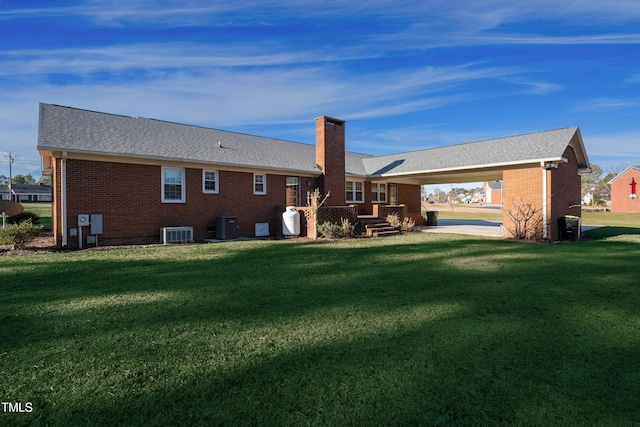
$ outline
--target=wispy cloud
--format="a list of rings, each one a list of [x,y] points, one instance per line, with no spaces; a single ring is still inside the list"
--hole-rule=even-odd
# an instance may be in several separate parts
[[[636,60],[625,56],[640,40],[636,24],[640,18],[640,1],[569,0],[565,1],[488,0],[476,3],[465,0],[361,0],[326,0],[321,5],[297,0],[213,2],[206,0],[59,0],[54,6],[34,7],[27,2],[0,2],[0,25],[35,29],[23,41],[0,44],[0,83],[3,89],[0,107],[4,140],[18,141],[33,153],[37,134],[37,103],[42,101],[114,113],[136,115],[234,130],[287,127],[296,131],[320,114],[333,114],[359,125],[359,137],[350,140],[365,148],[397,146],[421,148],[425,144],[448,143],[500,136],[500,132],[484,135],[479,124],[472,132],[464,127],[478,114],[477,122],[497,116],[494,126],[505,126],[502,115],[509,114],[504,98],[521,107],[535,104],[535,114],[553,105],[567,117],[540,118],[535,125],[595,117],[592,112],[617,114],[637,109],[637,101],[627,97],[622,86],[640,82]],[[431,120],[435,129],[408,125],[405,131],[375,132],[376,119],[407,118],[418,121]],[[607,67],[615,70],[615,91],[593,83],[598,77],[586,76]],[[577,53],[580,45],[615,52],[605,62]],[[530,131],[532,115],[519,122]],[[456,127],[456,133],[438,129],[438,125]],[[521,130],[512,121],[504,132]],[[570,79],[572,75],[584,74],[579,83]],[[575,105],[588,92],[591,100]]]
[[[459,102],[465,97],[464,93],[450,95],[444,90],[476,80],[502,77],[514,71],[492,67],[484,68],[469,66],[447,67],[431,67],[419,70],[411,69],[363,73],[355,75],[331,66],[309,66],[292,69],[266,68],[245,70],[239,69],[215,69],[193,73],[182,71],[159,73],[153,78],[129,82],[88,82],[82,79],[76,82],[58,86],[49,85],[43,81],[34,92],[47,102],[61,103],[69,102],[74,106],[136,115],[140,114],[138,99],[146,99],[145,113],[158,118],[200,123],[210,123],[213,117],[228,125],[264,122],[306,120],[317,115],[319,111],[330,111],[353,118],[388,117]],[[156,111],[164,108],[168,111]]]
[[[229,67],[265,67],[318,62],[318,57],[322,57],[326,62],[336,58],[331,55],[321,55],[326,52],[316,52],[319,56],[315,56],[313,52],[299,52],[282,50],[278,47],[262,45],[262,50],[259,46],[242,43],[221,46],[191,43],[144,43],[124,46],[111,45],[86,48],[34,49],[12,50],[3,52],[5,64],[0,70],[0,75],[33,74],[86,74],[100,72],[118,72],[137,69],[149,71],[171,69],[194,70]]]
[[[601,157],[610,161],[617,161],[622,162],[625,158],[638,159],[640,151],[640,128],[636,129],[630,129],[624,132],[614,132],[603,134],[587,134],[587,138],[585,138],[585,145],[590,157]],[[627,160],[627,165],[630,163]]]
[[[474,23],[473,28],[495,28],[506,23],[540,19],[547,22],[570,21],[577,23],[608,23],[612,25],[632,21],[640,16],[640,6],[636,0],[618,0],[614,2],[603,2],[599,0],[569,0],[559,3],[554,0],[540,0],[536,2],[521,0],[489,0],[481,2],[469,2],[465,0],[436,0],[428,2],[412,0],[366,0],[355,2],[348,0],[328,0],[319,5],[315,3],[296,0],[281,0],[277,2],[268,2],[257,0],[238,0],[231,2],[213,2],[206,0],[87,0],[83,2],[57,2],[55,7],[16,7],[8,3],[0,5],[0,19],[27,17],[37,17],[74,16],[91,20],[96,24],[108,25],[145,24],[174,26],[195,25],[238,25],[263,22],[268,25],[270,20],[299,19],[322,16],[344,17],[373,16],[406,22],[444,22],[448,25]]]
[[[625,81],[628,83],[640,83],[640,73],[637,74],[633,75],[632,75],[628,77]]]
[[[572,108],[573,111],[598,111],[605,110],[629,108],[634,107],[638,105],[638,101],[635,99],[626,99],[604,98],[599,98],[595,99],[589,100],[574,105]]]
[[[559,91],[564,88],[560,85],[555,83],[538,80],[533,80],[529,78],[517,76],[516,77],[506,78],[505,81],[517,85],[523,86],[526,88],[525,92],[532,94],[540,95],[544,95]]]

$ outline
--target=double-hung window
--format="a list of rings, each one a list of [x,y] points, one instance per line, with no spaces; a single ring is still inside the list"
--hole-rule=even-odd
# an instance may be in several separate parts
[[[296,176],[286,176],[286,206],[300,206],[300,178]]]
[[[387,200],[387,188],[386,183],[372,183],[372,202],[385,203]]]
[[[358,181],[346,181],[345,185],[346,193],[345,198],[347,203],[364,203],[364,182]]]
[[[267,194],[267,191],[266,174],[261,174],[255,173],[253,178],[254,192],[255,195],[263,195]]]
[[[162,167],[162,203],[185,203],[185,170],[182,168],[176,168]]]
[[[203,193],[214,194],[219,194],[219,174],[217,170],[203,170]]]

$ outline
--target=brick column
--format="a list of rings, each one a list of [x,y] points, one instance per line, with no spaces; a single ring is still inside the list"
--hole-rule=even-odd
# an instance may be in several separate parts
[[[346,205],[345,198],[345,121],[323,116],[316,119],[316,162],[322,172],[319,182],[320,191],[325,194],[331,191],[331,195],[327,202],[328,205],[335,206],[342,206]]]

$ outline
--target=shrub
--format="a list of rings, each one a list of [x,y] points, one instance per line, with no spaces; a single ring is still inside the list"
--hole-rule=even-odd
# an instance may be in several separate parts
[[[400,227],[402,231],[412,231],[414,226],[415,226],[415,221],[412,219],[408,217],[405,217],[402,222],[402,223]]]
[[[340,237],[341,231],[341,226],[336,223],[332,223],[328,221],[318,224],[317,228],[318,234],[324,237],[329,238],[335,238]]]
[[[404,231],[411,231],[415,225],[415,221],[413,219],[406,217],[401,221],[397,213],[387,215],[386,220],[391,226],[397,229]]]
[[[391,226],[397,229],[399,229],[401,225],[401,222],[397,213],[395,213],[387,215],[386,220]]]
[[[7,244],[11,245],[11,250],[20,249],[25,248],[27,244],[40,234],[42,226],[34,224],[28,219],[17,224],[10,224],[0,230],[0,244]]]
[[[19,224],[28,220],[30,220],[32,224],[36,225],[39,224],[40,217],[37,213],[29,211],[24,211],[20,213],[7,218],[7,224]]]
[[[326,238],[341,238],[352,237],[355,233],[355,225],[351,224],[348,219],[341,218],[341,224],[333,223],[326,221],[318,226],[317,230],[318,234]]]
[[[341,237],[352,237],[355,233],[355,225],[351,224],[349,220],[342,217],[341,222]]]

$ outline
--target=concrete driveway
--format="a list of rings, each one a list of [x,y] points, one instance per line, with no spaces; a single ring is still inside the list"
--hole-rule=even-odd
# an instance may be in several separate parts
[[[423,232],[460,234],[477,235],[501,238],[502,236],[502,222],[498,222],[479,220],[438,219],[438,226],[421,226],[417,227],[418,230]],[[587,226],[581,225],[581,232],[582,232],[601,227],[599,226]]]
[[[501,228],[502,222],[496,222],[480,220],[469,220],[447,219],[438,219],[438,226],[424,226],[416,227],[422,232],[445,233],[478,235],[501,238]]]

